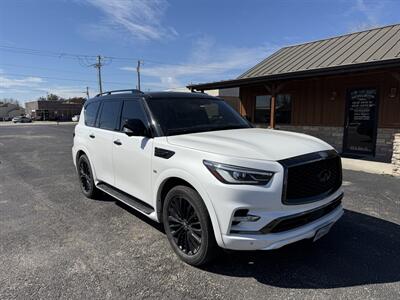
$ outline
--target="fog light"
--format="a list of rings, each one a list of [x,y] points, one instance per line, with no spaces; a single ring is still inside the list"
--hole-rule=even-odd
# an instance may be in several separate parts
[[[255,222],[259,220],[261,218],[258,216],[252,215],[248,214],[250,215],[242,216],[237,216],[233,217],[233,222]]]
[[[261,217],[249,214],[248,215],[249,210],[247,209],[241,209],[236,211],[232,220],[232,225],[236,225],[240,223],[241,222],[255,222],[259,220],[260,218]]]

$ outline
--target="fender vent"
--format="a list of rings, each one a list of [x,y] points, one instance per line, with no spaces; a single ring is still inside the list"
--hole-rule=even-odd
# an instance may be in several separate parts
[[[160,157],[166,159],[168,159],[172,157],[175,153],[174,151],[169,150],[161,148],[156,147],[154,153],[155,156]]]

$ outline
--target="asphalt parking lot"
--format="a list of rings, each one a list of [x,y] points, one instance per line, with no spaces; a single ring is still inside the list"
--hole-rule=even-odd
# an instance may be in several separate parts
[[[344,171],[345,196],[344,201],[345,215],[332,229],[330,233],[313,245],[301,242],[281,249],[268,252],[226,252],[210,266],[200,269],[189,266],[179,261],[172,251],[160,226],[146,219],[134,211],[106,196],[96,200],[86,199],[80,192],[71,157],[73,125],[19,125],[0,127],[0,299],[106,298],[111,299],[134,298],[209,299],[221,298],[230,299],[296,298],[400,299],[400,180],[386,175],[375,175],[351,171]]]

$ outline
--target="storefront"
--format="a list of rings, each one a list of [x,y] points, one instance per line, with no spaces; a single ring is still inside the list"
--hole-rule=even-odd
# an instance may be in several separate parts
[[[83,103],[69,103],[66,101],[44,101],[41,100],[37,101],[25,102],[26,109],[26,113],[30,115],[32,119],[45,121],[49,120],[70,121],[74,115],[79,115],[82,109]]]
[[[400,131],[400,25],[395,25],[304,44],[283,48],[246,72],[236,79],[188,86],[192,90],[204,91],[217,88],[222,89],[236,87],[240,88],[240,99],[239,112],[250,120],[257,126],[307,133],[325,140],[343,154],[351,157],[390,162],[393,150],[393,136]]]

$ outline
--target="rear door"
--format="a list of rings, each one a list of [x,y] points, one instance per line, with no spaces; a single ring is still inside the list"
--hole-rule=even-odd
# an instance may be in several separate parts
[[[111,185],[115,184],[112,152],[113,150],[113,138],[115,133],[119,126],[120,113],[122,102],[121,100],[104,100],[101,106],[96,128],[93,128],[91,138],[94,142],[94,147],[91,152],[94,156],[94,161],[97,179]]]
[[[129,136],[122,132],[122,126],[127,119],[140,119],[147,126],[149,122],[142,103],[140,99],[124,100],[121,117],[121,121],[119,125],[120,131],[114,134],[114,139],[113,150],[115,177],[115,186],[119,189],[151,205],[151,174],[152,170],[151,165],[151,161],[153,149],[153,138],[138,136]]]
[[[96,129],[95,127],[98,114],[100,106],[100,102],[98,101],[96,102],[91,102],[85,105],[83,109],[84,119],[84,126],[81,121],[75,128],[76,136],[75,138],[79,139],[79,142],[83,144],[83,146],[87,149],[87,153],[89,157],[91,165],[97,175],[96,168],[96,157],[95,152],[96,146],[96,142],[94,133]]]

